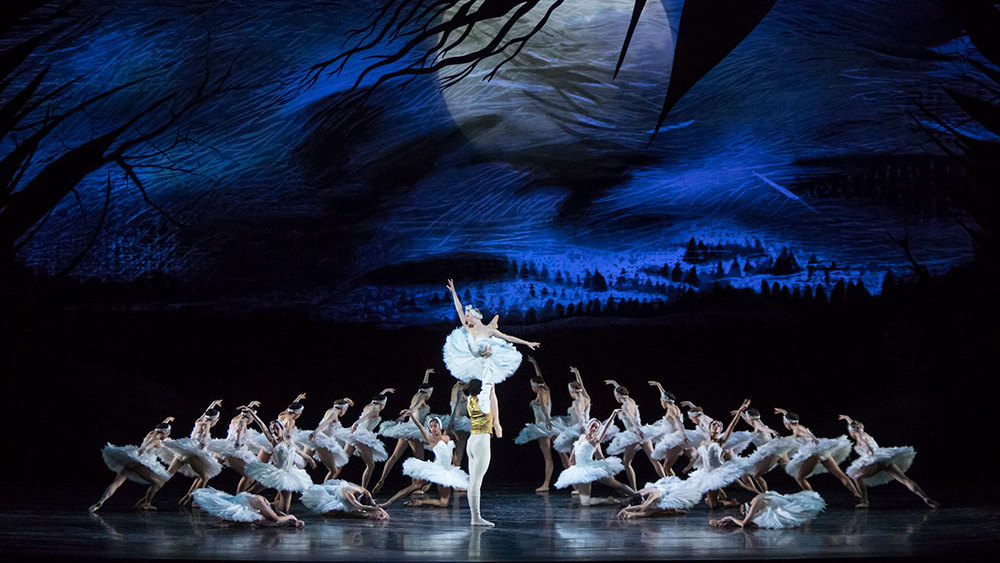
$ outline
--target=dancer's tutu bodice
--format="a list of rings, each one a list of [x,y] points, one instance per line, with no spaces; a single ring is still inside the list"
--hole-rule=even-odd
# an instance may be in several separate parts
[[[589,483],[607,477],[611,477],[624,470],[624,466],[618,457],[609,457],[599,460],[594,459],[596,447],[584,438],[579,438],[573,447],[574,464],[561,472],[555,484],[555,488],[562,488],[576,484]]]
[[[245,474],[266,487],[282,491],[294,491],[301,492],[313,482],[305,470],[296,466],[294,458],[299,456],[292,442],[282,442],[275,445],[272,450],[272,455],[268,463],[256,461],[246,464]]]
[[[520,365],[522,357],[512,344],[502,339],[485,335],[474,335],[463,326],[453,330],[447,337],[443,350],[444,361],[449,371],[455,378],[465,382],[478,378],[485,383],[500,383],[512,375]]]
[[[529,403],[533,412],[536,425],[537,424],[544,424],[547,417],[551,420],[551,402],[546,402],[544,406],[540,406],[533,400]]]
[[[467,489],[469,485],[469,476],[457,466],[452,465],[452,460],[455,443],[450,441],[439,440],[432,450],[434,454],[434,461],[426,461],[410,458],[404,461],[403,474],[415,478],[458,489]]]

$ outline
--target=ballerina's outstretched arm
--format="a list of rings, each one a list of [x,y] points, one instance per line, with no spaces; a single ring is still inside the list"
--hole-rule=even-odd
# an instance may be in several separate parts
[[[451,293],[460,324],[465,325],[464,309],[456,290],[453,279],[448,279],[446,286]]]
[[[270,431],[268,427],[259,417],[256,412],[248,408],[243,408],[242,412],[249,414],[262,431],[262,433],[272,446],[276,446],[278,442],[274,435]]]
[[[750,406],[750,399],[745,399],[739,408],[735,413],[727,428],[719,440],[720,444],[725,444],[730,437],[742,413]]]
[[[541,344],[538,342],[530,342],[513,336],[507,335],[494,328],[490,328],[490,335],[497,337],[512,343],[524,345],[533,350],[537,349]]]
[[[592,400],[591,399],[584,385],[579,369],[576,367],[571,366],[570,370],[574,375],[576,380],[580,385],[582,395],[586,398],[588,402]]]
[[[604,442],[605,436],[613,421],[613,420],[618,413],[622,412],[622,409],[615,409],[608,418],[609,419],[605,420],[597,437],[597,442],[599,443]]]
[[[432,446],[436,445],[432,443],[432,438],[426,429],[416,418],[412,416],[412,411],[409,409],[405,409],[401,411],[401,415],[403,415],[411,420],[423,436],[424,442]]]

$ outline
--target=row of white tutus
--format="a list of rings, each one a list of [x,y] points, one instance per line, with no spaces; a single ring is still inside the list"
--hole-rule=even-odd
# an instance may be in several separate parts
[[[290,491],[301,492],[313,483],[312,479],[304,469],[295,466],[293,457],[300,457],[294,447],[288,444],[282,443],[274,447],[271,460],[266,463],[256,460],[248,464],[245,469],[245,474],[267,488],[271,488],[280,491]]]
[[[522,445],[543,438],[547,437],[551,438],[556,436],[562,431],[562,427],[553,418],[551,428],[546,427],[544,423],[529,423],[524,426],[514,441],[515,444]]]
[[[705,437],[700,433],[695,430],[684,429],[671,432],[662,435],[660,439],[655,444],[653,456],[654,459],[663,460],[666,456],[667,452],[679,446],[696,447]],[[687,441],[685,444],[685,437]]]
[[[846,471],[846,475],[856,479],[861,470],[867,467],[875,465],[887,466],[891,464],[896,466],[904,474],[911,466],[916,454],[914,448],[907,446],[900,447],[877,447],[874,453],[863,453],[850,464]],[[863,483],[868,486],[877,486],[891,482],[894,478],[887,471],[881,471],[863,479]]]
[[[149,449],[140,456],[138,452],[138,447],[134,445],[116,446],[108,442],[102,451],[102,458],[109,469],[116,474],[125,469],[135,469],[143,466],[166,481],[172,476],[166,471],[166,467],[159,462],[156,449]],[[127,479],[140,484],[150,484],[147,480],[133,472],[128,475]]]
[[[171,439],[164,440],[159,455],[165,461],[172,462],[175,457],[189,462],[180,468],[180,472],[184,475],[191,478],[197,478],[200,476],[187,464],[198,463],[204,469],[206,478],[213,478],[221,472],[222,465],[209,450],[200,448],[197,440],[189,437],[175,440]]]
[[[319,484],[314,484],[307,487],[302,493],[300,500],[313,513],[350,512],[356,510],[344,501],[342,488],[350,484],[346,481],[335,479]]]
[[[811,439],[797,439],[798,448],[785,467],[786,473],[793,477],[797,477],[803,463],[811,458],[816,457],[821,459],[829,457],[839,466],[849,455],[852,447],[851,442],[847,437],[843,435],[837,438],[820,438],[815,441]],[[806,477],[828,472],[821,463],[817,463],[814,469]]]
[[[374,462],[382,462],[387,460],[389,456],[382,441],[371,431],[359,426],[352,432],[349,431],[345,436],[347,443],[357,446],[360,445],[368,447],[372,452]],[[356,449],[353,455],[359,455]]]
[[[484,336],[473,337],[463,325],[453,330],[446,339],[443,349],[444,362],[452,376],[464,382],[479,378],[485,383],[498,384],[510,377],[517,369],[523,358],[512,344],[500,338]]]
[[[451,464],[452,454],[456,444],[452,441],[446,442],[440,440],[433,449],[435,461],[424,461],[412,457],[405,460],[403,464],[403,474],[415,479],[423,480],[460,490],[468,490],[470,476],[460,468]]]
[[[210,487],[206,487],[194,491],[192,495],[199,508],[223,520],[238,522],[253,522],[263,520],[263,515],[249,505],[248,500],[252,495],[242,492],[234,496]]]
[[[666,476],[653,483],[646,483],[645,488],[658,488],[659,495],[657,502],[657,507],[663,510],[680,510],[694,507],[701,499],[703,494],[695,482],[674,476]]]
[[[796,528],[813,519],[826,508],[825,502],[819,494],[814,491],[803,491],[789,495],[785,495],[772,491],[764,492],[764,507],[750,520],[757,526],[761,528],[778,529]]]
[[[624,466],[618,457],[608,457],[604,459],[596,460],[593,457],[596,449],[587,440],[580,438],[573,447],[575,464],[563,470],[556,481],[554,487],[559,488],[564,488],[568,486],[593,482],[604,478],[613,476],[624,470]]]

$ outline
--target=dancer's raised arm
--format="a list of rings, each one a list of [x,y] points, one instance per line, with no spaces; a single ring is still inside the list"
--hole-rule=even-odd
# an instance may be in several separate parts
[[[463,326],[466,324],[463,306],[460,300],[455,287],[453,279],[448,279],[446,286],[451,293],[458,317],[459,321]]]
[[[583,396],[590,402],[591,399],[583,383],[582,377],[578,368],[571,366],[570,370],[574,375],[576,380],[580,385],[580,389]]]
[[[602,425],[601,429],[598,434],[597,439],[598,444],[604,441],[605,436],[616,415],[622,411],[622,409],[615,409],[608,418]]]
[[[488,325],[483,325],[490,329],[490,335],[497,337],[512,343],[524,345],[533,350],[537,349],[541,344],[538,342],[530,342],[513,336],[507,335],[494,328],[489,327]]]
[[[246,414],[250,415],[254,421],[260,428],[263,434],[272,446],[276,445],[278,443],[276,438],[270,431],[269,427],[260,419],[256,412],[246,407],[240,410]]]
[[[722,436],[720,438],[720,443],[724,444],[728,441],[743,411],[749,407],[750,403],[750,399],[745,399],[734,415]]]
[[[431,437],[427,430],[420,422],[417,418],[412,416],[413,414],[412,410],[408,409],[404,409],[401,411],[401,415],[408,416],[422,435],[425,443],[430,444],[432,443]]]

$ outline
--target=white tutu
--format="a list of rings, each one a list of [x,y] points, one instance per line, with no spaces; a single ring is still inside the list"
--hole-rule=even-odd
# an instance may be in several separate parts
[[[269,454],[272,452],[272,446],[265,436],[260,431],[248,428],[244,436],[244,441],[247,448],[257,454],[262,450]]]
[[[732,450],[734,454],[739,455],[749,447],[753,442],[755,435],[754,433],[746,431],[738,431],[731,434],[725,445],[725,449]]]
[[[907,446],[901,447],[877,447],[873,454],[864,454],[852,462],[846,471],[847,475],[855,479],[862,469],[869,466],[883,464],[883,465],[894,464],[904,473],[911,467],[916,454],[914,448]],[[879,486],[890,482],[895,479],[886,471],[881,471],[863,479],[863,483],[868,486]]]
[[[162,448],[179,458],[189,462],[196,460],[202,464],[206,470],[206,477],[210,479],[218,475],[222,469],[222,465],[207,448],[203,449],[199,448],[199,443],[195,439],[188,437],[175,440],[170,439],[164,440]],[[187,465],[181,467],[180,472],[184,475],[191,478],[197,478],[200,476]]]
[[[607,449],[607,453],[616,455],[624,452],[625,449],[632,445],[641,443],[654,437],[662,434],[662,420],[656,423],[640,426],[643,437],[641,440],[638,435],[633,429],[629,429],[616,433]]]
[[[244,491],[234,496],[210,487],[195,490],[192,495],[199,508],[223,520],[238,522],[253,522],[265,519],[258,511],[249,505],[248,499],[252,496]]]
[[[329,452],[332,456],[336,467],[342,467],[349,462],[349,457],[347,456],[343,442],[340,441],[324,432],[316,432],[315,438],[309,442],[314,450],[321,450]]]
[[[389,457],[384,445],[373,432],[364,428],[359,426],[354,432],[348,432],[346,435],[347,442],[354,445],[362,445],[371,449],[374,462],[381,462],[386,461]],[[356,450],[353,455],[359,455]]]
[[[556,451],[567,454],[571,453],[575,443],[584,433],[584,424],[577,424],[563,428],[553,441],[553,446]],[[612,424],[609,428],[602,443],[613,440],[620,430],[616,425]]]
[[[660,495],[657,500],[657,507],[663,510],[673,510],[693,508],[700,501],[703,495],[696,483],[674,476],[666,476],[653,483],[646,483],[645,488],[657,488]]]
[[[610,457],[599,460],[592,459],[596,449],[587,440],[579,440],[574,446],[574,458],[575,464],[563,470],[555,483],[555,488],[564,488],[568,486],[593,482],[600,479],[613,476],[624,470],[624,466],[618,457]]]
[[[698,468],[689,475],[688,479],[699,491],[703,493],[724,488],[744,475],[751,466],[751,459],[737,456],[725,461],[722,457],[723,451],[717,442],[709,442],[698,447]]]
[[[344,500],[342,489],[351,484],[345,480],[333,479],[320,484],[314,484],[307,487],[302,493],[300,500],[311,512],[322,514],[332,512],[355,512],[355,508]]]
[[[797,477],[803,463],[814,456],[822,458],[829,457],[838,465],[844,461],[851,452],[851,442],[845,435],[834,439],[821,438],[816,442],[810,439],[798,439],[798,450],[786,465],[784,470],[793,478]],[[818,462],[815,468],[807,477],[827,472],[826,468]]]
[[[677,447],[684,445],[684,440],[686,436],[688,446],[692,448],[696,447],[703,439],[701,434],[697,431],[684,429],[684,430],[674,431],[663,435],[655,445],[653,455],[653,459],[663,460],[666,456],[667,452]]]
[[[819,494],[814,491],[809,490],[787,495],[783,495],[773,491],[768,491],[764,493],[765,506],[750,520],[759,528],[782,529],[795,528],[815,518],[826,506],[825,502]]]
[[[486,383],[498,384],[512,375],[520,365],[522,357],[512,344],[502,339],[491,337],[474,337],[463,327],[458,327],[449,334],[443,348],[443,360],[452,376],[464,382],[474,379],[479,379]],[[487,349],[492,353],[487,357],[483,356]]]
[[[529,443],[544,437],[556,437],[561,431],[561,426],[558,425],[555,420],[552,420],[552,429],[548,429],[544,423],[529,423],[524,426],[514,441],[515,444],[521,445]]]
[[[791,455],[798,448],[799,442],[794,438],[790,436],[786,436],[773,439],[759,446],[754,452],[747,456],[750,461],[749,465],[752,468],[764,460],[768,457],[773,456],[781,457]],[[767,470],[773,469],[773,466]]]
[[[467,416],[460,415],[456,417],[454,426],[452,430],[455,431],[460,431],[468,433],[471,433],[471,419]],[[442,430],[447,430],[447,429],[451,420],[451,415],[437,415],[441,420]]]
[[[239,459],[245,463],[249,463],[257,459],[256,451],[252,452],[247,449],[246,445],[237,449],[231,440],[227,439],[211,439],[205,448],[212,453],[222,458],[222,463],[227,466],[231,467],[230,458]]]
[[[434,461],[423,461],[412,457],[405,460],[403,464],[403,474],[413,478],[427,481],[456,489],[467,490],[469,486],[469,475],[456,466],[451,464],[452,454],[456,444],[452,441],[446,442],[439,441],[433,449],[435,457]]]
[[[293,491],[300,492],[313,483],[311,478],[305,470],[294,465],[294,457],[300,457],[292,445],[284,443],[277,445],[273,451],[271,460],[267,463],[256,460],[248,464],[245,469],[246,476],[253,479],[265,487],[281,491]]]
[[[404,422],[385,421],[380,424],[379,428],[378,435],[393,439],[417,440],[423,442],[423,435],[412,420],[408,420]]]
[[[102,458],[109,469],[116,474],[125,469],[134,469],[140,467],[144,467],[156,474],[165,481],[169,480],[171,476],[157,458],[157,448],[147,449],[142,456],[138,455],[138,447],[133,445],[117,446],[107,443],[102,452]],[[133,471],[127,476],[128,480],[141,484],[151,484]]]

